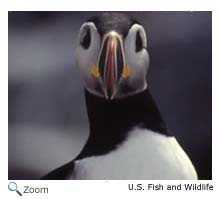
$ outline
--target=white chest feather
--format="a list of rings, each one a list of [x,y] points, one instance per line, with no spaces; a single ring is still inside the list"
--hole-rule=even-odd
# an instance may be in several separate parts
[[[191,162],[174,137],[168,137],[151,131],[140,129],[135,129],[129,133],[128,139],[115,150],[104,155],[89,157],[75,162],[75,171],[72,178],[77,179],[90,179],[115,180],[119,179],[123,180],[128,179],[158,180],[162,179],[166,180],[173,179],[185,180],[183,179],[198,179],[194,168]]]

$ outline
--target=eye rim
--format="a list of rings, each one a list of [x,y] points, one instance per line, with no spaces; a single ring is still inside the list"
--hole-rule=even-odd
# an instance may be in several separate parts
[[[135,40],[135,51],[138,52],[140,52],[143,48],[144,50],[143,40],[141,36],[140,30],[137,30]]]
[[[84,26],[82,31],[80,35],[80,44],[84,49],[88,49],[90,47],[91,43],[91,31],[89,26]]]

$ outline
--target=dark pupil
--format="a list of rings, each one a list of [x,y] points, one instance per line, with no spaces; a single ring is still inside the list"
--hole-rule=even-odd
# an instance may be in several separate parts
[[[88,49],[90,45],[91,41],[91,36],[90,29],[88,28],[84,31],[86,31],[84,34],[84,35],[81,41],[81,45],[82,45],[84,49]]]
[[[136,35],[136,52],[137,52],[141,50],[142,50],[143,46],[142,41],[142,39],[140,35],[140,34],[139,30]]]

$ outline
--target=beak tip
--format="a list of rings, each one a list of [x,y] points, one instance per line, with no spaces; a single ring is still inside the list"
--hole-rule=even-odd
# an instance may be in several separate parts
[[[114,99],[115,95],[114,93],[108,93],[105,89],[104,91],[104,95],[106,99],[106,100],[110,101]]]

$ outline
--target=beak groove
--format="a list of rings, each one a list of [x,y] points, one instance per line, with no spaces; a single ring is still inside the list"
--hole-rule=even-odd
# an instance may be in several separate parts
[[[118,84],[121,77],[123,77],[125,63],[125,59],[123,45],[121,37],[118,33],[117,33],[113,31],[111,32],[110,32],[104,36],[98,59],[97,65],[102,81],[103,87],[103,91],[106,98],[110,100],[113,99],[117,92]]]

